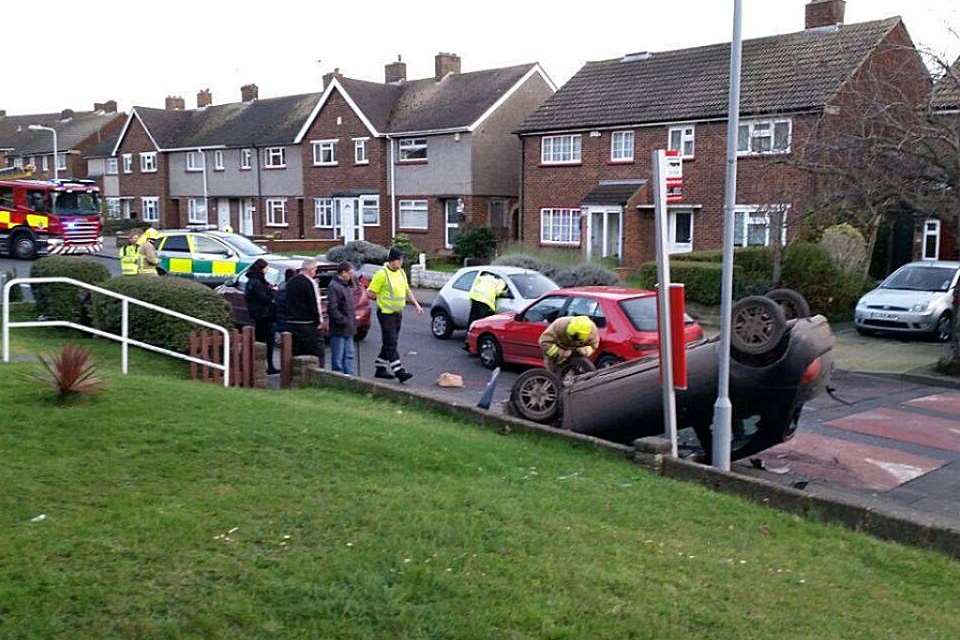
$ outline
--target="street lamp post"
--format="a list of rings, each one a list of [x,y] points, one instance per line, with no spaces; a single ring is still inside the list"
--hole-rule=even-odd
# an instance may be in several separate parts
[[[59,175],[58,158],[58,145],[57,132],[55,128],[42,125],[33,124],[29,125],[28,129],[34,131],[47,131],[53,134],[53,163],[54,179],[58,179]]]

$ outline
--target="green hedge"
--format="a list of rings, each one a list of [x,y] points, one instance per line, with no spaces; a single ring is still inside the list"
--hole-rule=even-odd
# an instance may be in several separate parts
[[[680,261],[671,263],[670,269],[671,281],[685,284],[686,300],[705,305],[720,305],[720,299],[722,264],[718,262],[702,262]],[[657,269],[655,263],[645,263],[641,267],[632,283],[641,288],[653,290],[657,281]],[[736,279],[740,270],[735,265],[734,273]]]
[[[872,285],[856,273],[846,273],[836,265],[825,248],[818,244],[803,242],[794,242],[787,247],[784,257],[782,280],[783,286],[795,289],[806,297],[814,313],[821,313],[832,318],[851,316],[857,301]]]
[[[231,309],[227,301],[213,290],[197,282],[178,278],[145,275],[141,276],[122,276],[105,283],[104,288],[119,293],[228,328],[234,325]],[[185,352],[189,344],[189,334],[199,326],[135,305],[130,305],[130,335],[137,340],[176,351]],[[95,296],[93,308],[94,327],[118,334],[121,329],[121,301],[103,296]]]
[[[65,284],[32,285],[32,291],[35,297],[37,313],[50,319],[63,320],[79,323],[89,324],[89,292],[74,286]],[[33,263],[30,272],[30,277],[69,277],[86,283],[100,285],[110,279],[110,273],[106,266],[95,259],[72,256],[52,256],[42,258]]]
[[[769,278],[772,271],[772,255],[770,249],[766,247],[747,247],[735,249],[733,262],[742,270],[743,276],[753,279],[762,280]],[[704,250],[688,253],[671,255],[671,263],[686,262],[699,262],[722,263],[722,250]]]

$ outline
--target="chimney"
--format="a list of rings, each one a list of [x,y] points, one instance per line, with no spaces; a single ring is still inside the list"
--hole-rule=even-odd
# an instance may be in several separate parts
[[[836,26],[844,23],[846,0],[811,0],[806,6],[806,12],[805,29],[812,29]]]
[[[450,73],[460,73],[461,67],[461,60],[458,54],[440,52],[435,57],[435,78],[438,82]]]
[[[385,83],[390,84],[400,84],[406,81],[406,64],[402,60],[399,54],[396,62],[388,63],[385,67]]]
[[[322,81],[324,90],[331,82],[334,77],[342,79],[343,75],[340,71],[339,67],[337,67],[331,72],[329,72],[323,75]]]
[[[0,118],[5,118],[6,116],[6,110],[0,110]]]
[[[258,99],[258,86],[253,83],[241,86],[241,98],[244,103],[250,102],[254,101]]]
[[[116,113],[117,109],[117,104],[115,100],[109,100],[102,103],[94,103],[94,111],[106,113]]]
[[[73,110],[68,108],[63,110],[60,115],[60,120],[65,121],[73,118],[75,114]]]
[[[165,100],[165,110],[172,111],[181,111],[185,109],[185,102],[183,98],[179,96],[167,96]]]
[[[197,109],[204,108],[212,104],[212,95],[209,88],[200,90],[197,94]]]

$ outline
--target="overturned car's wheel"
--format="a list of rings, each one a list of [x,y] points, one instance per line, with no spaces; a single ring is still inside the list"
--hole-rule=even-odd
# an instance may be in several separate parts
[[[785,288],[773,290],[767,293],[766,297],[771,299],[779,305],[783,311],[786,320],[806,318],[810,317],[811,313],[809,304],[805,298],[798,292],[794,290]]]
[[[581,356],[573,356],[562,366],[560,378],[564,386],[569,386],[577,376],[591,372],[596,371],[597,367],[592,361],[585,357]]]
[[[750,296],[740,300],[732,308],[732,332],[731,339],[732,347],[738,352],[751,356],[763,355],[775,349],[785,335],[787,329],[784,311],[776,301],[764,296]]]
[[[518,415],[525,419],[540,423],[549,423],[555,421],[560,415],[562,382],[559,378],[545,369],[540,368],[529,370],[521,374],[513,386],[510,397],[511,403]]]

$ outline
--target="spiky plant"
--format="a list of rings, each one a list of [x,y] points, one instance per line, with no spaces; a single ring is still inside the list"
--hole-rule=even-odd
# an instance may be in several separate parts
[[[33,379],[52,388],[60,399],[64,399],[69,396],[93,394],[100,391],[104,385],[104,380],[98,374],[96,366],[89,351],[75,345],[68,344],[58,353],[52,357],[39,357],[43,369],[32,374]]]

